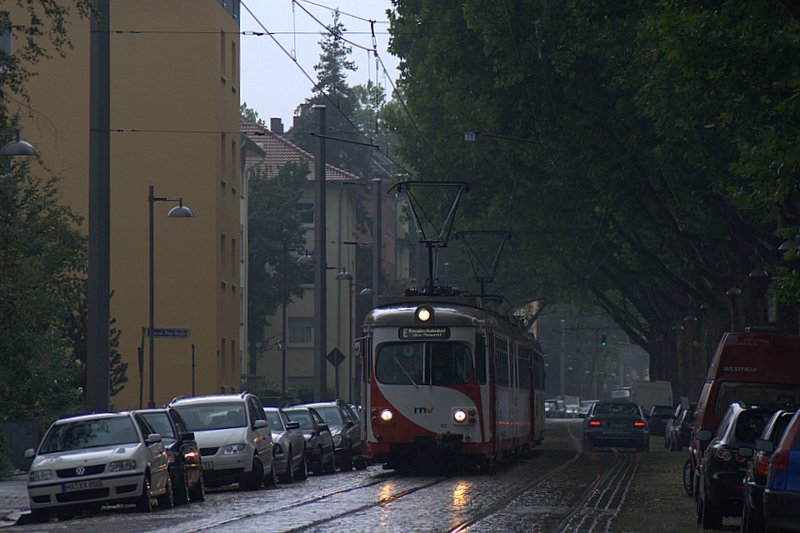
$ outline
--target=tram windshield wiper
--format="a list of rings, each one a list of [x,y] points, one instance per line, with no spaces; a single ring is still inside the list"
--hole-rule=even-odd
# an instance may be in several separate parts
[[[403,372],[408,378],[410,381],[415,387],[415,388],[419,388],[417,384],[413,379],[409,373],[396,357],[395,356],[394,360],[396,364],[400,367]]]

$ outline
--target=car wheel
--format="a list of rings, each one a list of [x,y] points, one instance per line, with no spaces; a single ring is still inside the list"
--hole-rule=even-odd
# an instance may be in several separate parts
[[[167,479],[166,486],[164,494],[157,498],[158,504],[159,509],[169,509],[173,508],[175,504],[173,487],[172,482],[170,477],[168,475]]]
[[[335,453],[331,450],[329,454],[329,461],[323,464],[323,473],[330,474],[335,473],[336,467]]]
[[[250,473],[245,475],[245,479],[240,484],[240,488],[244,490],[250,490],[254,491],[259,489],[262,484],[264,476],[264,470],[262,462],[258,456],[254,456],[253,459],[252,469]]]
[[[199,477],[197,484],[193,487],[189,488],[189,496],[192,501],[205,501],[205,487],[204,478],[201,473]]]
[[[687,496],[692,497],[693,495],[693,484],[694,486],[693,478],[694,470],[690,459],[687,459],[684,464],[683,469],[683,487],[684,491]]]
[[[297,480],[306,480],[308,476],[308,467],[306,459],[305,453],[304,453],[299,466],[298,472],[294,475]]]
[[[292,451],[290,447],[287,452],[287,456],[286,467],[284,473],[279,476],[280,482],[288,484],[294,482],[294,471],[292,463]]]
[[[152,512],[154,508],[153,501],[150,492],[150,482],[149,473],[146,473],[143,485],[142,494],[136,499],[135,506],[136,510],[140,512]]]
[[[272,487],[276,485],[277,481],[277,473],[275,469],[275,463],[273,458],[271,468],[269,473],[264,476],[264,485],[268,487]]]
[[[722,509],[712,504],[703,496],[699,499],[698,512],[700,523],[704,529],[722,529],[723,518]]]
[[[42,509],[33,509],[28,517],[27,521],[24,522],[25,523],[39,524],[48,522],[50,518],[50,512]],[[24,523],[20,521],[17,523],[21,524]]]
[[[365,460],[362,456],[358,455],[354,461],[354,465],[357,471],[358,470],[363,470],[367,468],[367,464]]]
[[[320,445],[314,455],[320,459],[314,463],[312,470],[315,475],[321,475],[325,473],[326,464],[325,461],[325,457],[324,452],[322,447]]]
[[[172,484],[174,495],[174,501],[175,505],[184,505],[188,503],[190,498],[187,475],[184,467],[176,468],[171,473]]]
[[[345,447],[346,452],[342,455],[342,459],[340,463],[340,471],[344,472],[352,470],[353,465],[352,462],[351,450],[349,444]]]
[[[584,452],[591,452],[594,447],[594,445],[592,441],[588,438],[584,437],[583,442],[582,448]]]
[[[75,510],[71,508],[65,507],[67,508],[60,508],[56,510],[56,514],[58,521],[67,521],[72,519],[75,515]]]
[[[740,528],[741,533],[760,533],[765,531],[765,526],[763,516],[754,509],[752,509],[746,502],[743,506],[742,516]]]

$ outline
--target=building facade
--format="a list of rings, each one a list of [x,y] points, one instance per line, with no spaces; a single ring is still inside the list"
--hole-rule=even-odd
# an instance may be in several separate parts
[[[245,293],[241,264],[247,250],[240,210],[245,194],[241,178],[239,116],[239,0],[111,0],[109,17],[110,41],[110,288],[113,293],[109,312],[121,334],[119,350],[128,366],[126,386],[110,400],[115,408],[138,407],[150,397],[146,329],[149,318],[149,186],[157,198],[179,199],[194,212],[194,218],[166,218],[175,201],[154,202],[153,244],[155,329],[167,335],[155,338],[154,401],[159,406],[176,396],[235,391],[239,389],[245,320],[242,310]],[[75,17],[68,31],[74,48],[32,67],[38,75],[29,82],[30,107],[20,107],[24,137],[36,146],[42,160],[36,172],[62,175],[63,202],[87,219],[82,231],[88,229],[90,23]],[[11,16],[23,16],[10,5]],[[17,102],[9,100],[12,111]]]

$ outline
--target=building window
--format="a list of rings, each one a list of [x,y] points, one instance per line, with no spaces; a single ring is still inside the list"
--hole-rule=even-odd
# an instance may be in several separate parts
[[[313,345],[314,337],[314,322],[313,318],[290,318],[287,320],[288,340],[287,346],[309,346]]]
[[[220,72],[223,83],[226,81],[226,58],[225,47],[226,40],[224,31],[220,31],[220,62],[221,60],[220,68]]]
[[[225,181],[226,161],[227,150],[226,141],[226,134],[221,132],[220,143],[220,169],[219,167],[220,175],[220,179]]]
[[[231,51],[230,59],[231,58],[231,85],[237,85],[237,74],[238,76],[237,67],[238,62],[236,42],[232,40],[230,49]]]
[[[12,55],[12,35],[10,25],[5,27],[0,27],[0,54],[4,54],[9,56]],[[0,71],[4,70],[4,66],[0,66]]]
[[[296,209],[300,218],[301,223],[305,226],[313,226],[314,222],[314,204],[312,200],[302,200],[296,204]]]
[[[235,278],[235,273],[238,272],[237,241],[233,237],[231,240],[231,251],[230,255],[231,261],[231,267],[234,274],[234,280]]]
[[[238,174],[237,169],[237,144],[235,139],[232,139],[230,147],[230,180],[234,187],[238,185],[238,180],[236,179]]]
[[[224,277],[225,270],[224,263],[224,259],[226,255],[226,238],[224,234],[221,234],[220,239],[220,254],[219,256],[221,269],[221,273]]]

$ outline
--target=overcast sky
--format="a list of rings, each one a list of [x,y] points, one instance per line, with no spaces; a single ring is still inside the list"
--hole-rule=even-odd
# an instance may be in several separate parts
[[[268,125],[270,117],[281,117],[286,130],[290,127],[295,108],[312,94],[313,82],[317,80],[314,65],[318,63],[321,53],[319,43],[325,30],[321,24],[328,25],[332,23],[334,9],[339,8],[341,21],[347,30],[345,38],[354,43],[350,59],[358,65],[358,71],[349,73],[347,80],[349,85],[365,84],[369,80],[376,81],[376,69],[374,56],[365,50],[373,48],[370,19],[375,21],[374,26],[378,54],[394,82],[397,77],[397,60],[387,52],[389,37],[386,10],[391,8],[390,0],[241,0],[241,68],[240,73],[241,101],[256,111]],[[391,94],[391,85],[379,64],[377,81],[386,89],[386,94]],[[269,32],[274,35],[251,35],[246,32]]]

